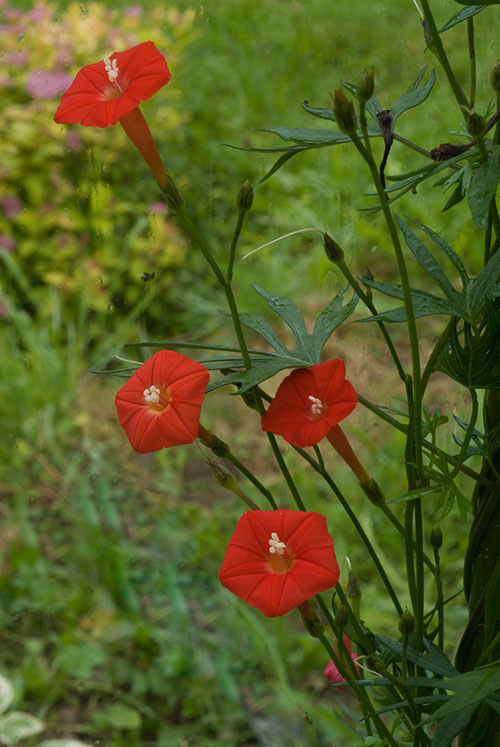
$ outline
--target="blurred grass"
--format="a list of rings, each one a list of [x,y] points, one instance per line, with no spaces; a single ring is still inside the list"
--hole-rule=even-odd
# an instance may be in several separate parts
[[[293,615],[269,621],[218,586],[217,575],[224,546],[242,509],[212,484],[196,446],[145,456],[134,455],[115,421],[112,399],[116,383],[86,374],[88,366],[102,366],[111,350],[120,351],[136,319],[135,337],[147,334],[142,305],[123,305],[130,316],[88,354],[87,300],[82,291],[77,317],[68,322],[57,289],[47,290],[47,313],[43,318],[20,307],[9,284],[2,282],[4,292],[0,364],[0,395],[3,428],[0,432],[0,508],[2,512],[0,592],[0,665],[15,681],[18,706],[46,720],[50,736],[71,735],[109,745],[176,747],[230,745],[353,745],[353,739],[333,713],[335,702],[353,706],[349,693],[332,692],[322,677],[326,657]],[[321,127],[299,108],[302,100],[325,107],[340,77],[354,81],[365,65],[375,62],[379,100],[387,107],[434,59],[424,45],[414,5],[384,1],[372,7],[345,1],[311,0],[307,3],[247,0],[195,4],[182,0],[177,6],[197,10],[191,41],[163,94],[168,107],[173,85],[183,94],[174,104],[190,124],[163,132],[161,115],[151,121],[165,160],[185,189],[192,210],[225,251],[236,215],[231,204],[242,181],[249,177],[256,187],[255,207],[249,216],[239,248],[240,255],[269,239],[306,225],[327,229],[344,246],[355,273],[368,261],[377,278],[393,278],[394,264],[380,218],[359,214],[371,185],[346,146],[299,155],[270,180],[257,185],[272,163],[272,156],[226,149],[222,144],[274,146],[279,140],[248,128],[275,125]],[[318,238],[307,234],[264,249],[238,266],[235,285],[243,311],[263,311],[249,280],[291,297],[311,316],[343,282],[327,264]],[[362,585],[362,614],[373,629],[397,638],[397,622],[370,562],[338,505],[293,452],[286,456],[309,507],[327,513],[339,560],[348,555]],[[196,329],[197,338],[227,336],[227,322],[217,311],[224,303],[213,285],[204,283],[201,262],[191,251],[185,282],[150,292],[173,308],[164,326]],[[255,414],[222,392],[208,399],[205,411],[206,425],[231,442],[237,454],[256,469],[285,505],[292,505],[267,455]],[[394,375],[381,351],[376,331],[349,323],[332,341],[328,352],[348,358],[349,377],[376,401],[395,404]],[[392,498],[404,492],[402,439],[359,409],[348,424],[368,469]],[[406,588],[400,542],[332,454],[324,456],[379,553],[398,591]],[[436,187],[402,199],[399,209],[437,229],[475,265],[481,246],[462,209],[439,216],[446,199]],[[449,138],[446,131],[459,125],[441,74],[425,109],[409,112],[401,121],[402,133],[428,149]],[[455,511],[446,519],[443,575],[448,594],[457,591],[466,539],[462,517]],[[485,58],[479,62],[478,98],[484,110],[490,99],[486,72],[497,61],[494,50],[496,8],[475,19]],[[467,402],[439,375],[430,391],[429,405],[467,416]],[[446,41],[461,78],[468,78],[462,63],[463,25],[447,33]],[[414,167],[420,160],[395,145],[389,162],[392,173]],[[451,654],[466,612],[459,602],[453,606],[447,650]],[[30,295],[23,267],[13,255],[8,274]],[[440,24],[456,12],[458,5],[450,0],[437,8]],[[440,330],[427,323],[419,326],[429,346]],[[395,328],[395,338],[406,356],[405,331]],[[425,505],[426,526],[432,526],[434,505]],[[440,438],[449,443],[453,426],[446,425]],[[434,599],[430,579],[427,588],[429,603]],[[259,502],[250,485],[244,488]]]

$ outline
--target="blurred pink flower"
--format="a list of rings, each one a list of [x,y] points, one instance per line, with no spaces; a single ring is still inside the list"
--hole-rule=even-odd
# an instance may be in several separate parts
[[[10,236],[6,234],[0,234],[0,248],[8,252],[12,251],[16,245],[16,241]]]
[[[7,195],[2,199],[1,204],[5,217],[12,218],[22,210],[23,204],[16,195]]]
[[[125,16],[132,17],[139,17],[143,15],[143,9],[142,7],[138,5],[133,5],[135,6],[130,6],[126,8],[125,7],[124,14]]]
[[[342,676],[332,660],[330,660],[326,667],[324,671],[324,676],[329,679],[335,683],[344,683],[345,681],[344,677]],[[350,656],[354,663],[356,662],[357,654],[351,652]],[[339,687],[335,689],[341,690],[346,689],[343,687]],[[359,671],[359,667],[355,664],[357,670]]]
[[[167,210],[166,206],[163,202],[159,201],[155,201],[150,204],[149,208],[149,212],[162,215],[166,214]]]
[[[9,52],[5,54],[2,61],[6,64],[22,65],[29,59],[29,55],[25,52],[17,51]]]
[[[73,130],[69,130],[67,134],[67,141],[68,147],[72,150],[77,150],[81,147],[82,143],[81,139],[77,133]]]
[[[31,74],[26,84],[26,91],[34,98],[55,98],[68,89],[72,81],[72,76],[59,72],[47,72],[40,70]]]

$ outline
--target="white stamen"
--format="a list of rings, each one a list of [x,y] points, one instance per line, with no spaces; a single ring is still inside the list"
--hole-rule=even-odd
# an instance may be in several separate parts
[[[104,60],[105,65],[105,69],[108,74],[109,82],[114,83],[119,76],[119,72],[116,59],[115,58],[112,62],[109,57],[105,57]]]
[[[321,400],[309,394],[308,398],[312,403],[311,410],[312,414],[316,416],[323,414],[324,406]]]
[[[160,401],[160,390],[153,385],[149,388],[145,389],[143,393],[146,402],[151,403],[158,404]]]
[[[272,531],[271,538],[269,541],[270,546],[269,551],[272,554],[276,553],[279,555],[283,555],[285,551],[286,547],[285,543],[279,540],[278,534]]]

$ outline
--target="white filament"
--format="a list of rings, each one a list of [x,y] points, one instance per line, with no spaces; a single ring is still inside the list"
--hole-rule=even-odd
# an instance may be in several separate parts
[[[146,402],[151,403],[158,404],[160,401],[160,390],[153,385],[149,388],[145,389],[143,393]]]
[[[273,554],[275,553],[279,555],[283,555],[285,551],[286,545],[285,543],[279,540],[278,534],[272,531],[271,538],[269,541],[270,549],[269,547],[269,552]]]
[[[114,83],[119,76],[119,72],[116,59],[115,58],[112,62],[109,57],[105,57],[104,60],[105,65],[105,69],[108,74],[109,82]]]

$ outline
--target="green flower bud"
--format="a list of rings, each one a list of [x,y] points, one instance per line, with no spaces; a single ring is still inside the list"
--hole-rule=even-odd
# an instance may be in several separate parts
[[[413,615],[408,611],[410,610],[405,610],[400,619],[399,625],[399,629],[400,633],[404,636],[409,636],[415,629],[415,619]]]
[[[343,630],[347,626],[349,618],[349,610],[344,606],[342,605],[337,609],[334,620],[335,627],[339,630]]]
[[[349,101],[343,92],[341,88],[336,88],[333,97],[333,111],[335,119],[341,131],[347,134],[354,132],[357,128],[357,124],[353,102]]]
[[[431,545],[434,549],[439,549],[442,545],[443,540],[443,536],[441,528],[437,525],[432,528],[430,537]]]
[[[361,487],[369,499],[374,505],[379,506],[383,505],[385,503],[385,499],[382,491],[376,480],[370,479],[360,483]]]
[[[237,196],[236,203],[239,210],[243,212],[247,212],[252,206],[254,197],[254,192],[251,184],[247,179],[240,188]]]
[[[333,263],[337,263],[344,259],[344,253],[342,249],[337,242],[326,233],[323,234],[324,242],[324,247],[327,258]]]
[[[485,122],[484,118],[480,115],[475,112],[468,116],[467,123],[467,128],[469,133],[474,137],[481,136],[484,132],[485,126]]]
[[[364,103],[370,99],[374,92],[374,66],[372,65],[364,69],[358,81],[356,89],[356,96],[359,101]]]
[[[490,77],[490,83],[493,89],[497,94],[500,93],[500,62],[491,70]]]
[[[233,475],[223,468],[221,464],[207,457],[206,461],[212,474],[222,487],[233,492],[237,487],[236,479]]]

